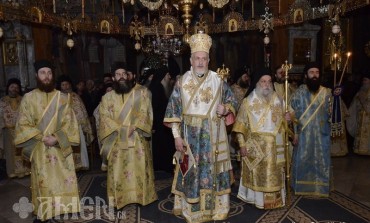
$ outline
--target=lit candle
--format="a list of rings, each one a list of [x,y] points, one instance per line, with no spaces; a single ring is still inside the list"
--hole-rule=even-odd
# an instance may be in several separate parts
[[[336,85],[336,78],[337,64],[337,53],[335,53],[334,56],[334,88]]]
[[[341,84],[344,74],[344,73],[346,69],[348,64],[349,58],[351,56],[351,52],[347,52],[347,57],[344,68],[343,68],[341,76],[339,83],[339,86]]]
[[[56,13],[56,5],[55,0],[53,0],[53,13]]]
[[[278,0],[278,13],[280,16],[281,12],[281,0]]]
[[[347,61],[351,55],[351,52],[347,52]],[[348,69],[349,67],[347,63],[347,65],[347,72],[348,74]]]

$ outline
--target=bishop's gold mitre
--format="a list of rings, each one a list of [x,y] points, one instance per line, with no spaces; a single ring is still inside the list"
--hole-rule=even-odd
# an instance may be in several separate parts
[[[210,48],[212,44],[212,40],[210,36],[204,33],[199,33],[192,35],[190,38],[189,44],[191,49],[191,53],[198,52],[204,52],[209,53]]]

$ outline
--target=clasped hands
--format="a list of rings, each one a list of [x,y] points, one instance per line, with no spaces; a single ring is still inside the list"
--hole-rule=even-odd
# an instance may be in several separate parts
[[[216,113],[218,116],[227,116],[225,115],[229,114],[230,110],[229,109],[226,105],[220,104],[218,106],[217,104]]]
[[[52,135],[46,135],[48,136],[43,136],[42,139],[42,143],[43,141],[44,145],[48,147],[56,145],[57,143],[58,142],[56,137]]]

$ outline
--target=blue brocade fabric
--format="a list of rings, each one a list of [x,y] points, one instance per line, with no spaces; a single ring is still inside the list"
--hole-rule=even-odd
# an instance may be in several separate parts
[[[331,95],[330,89],[321,87],[322,91],[307,113],[308,117],[312,117],[305,128],[302,131],[302,125],[305,123],[298,122],[297,132],[299,135],[299,139],[298,146],[294,149],[292,161],[292,185],[296,194],[305,195],[328,196],[330,188],[330,165],[331,167],[330,153],[331,143],[330,138],[331,130],[330,128],[329,99]],[[314,96],[308,89],[306,85],[302,85],[291,98],[291,105],[295,112],[295,116],[299,119],[312,102]]]

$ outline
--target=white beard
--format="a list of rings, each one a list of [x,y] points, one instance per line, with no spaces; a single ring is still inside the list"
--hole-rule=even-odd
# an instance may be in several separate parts
[[[273,90],[272,86],[268,88],[264,89],[261,89],[263,88],[257,85],[256,86],[255,91],[256,89],[256,93],[260,99],[261,98],[262,98],[266,100],[266,101],[270,101],[273,91]]]

